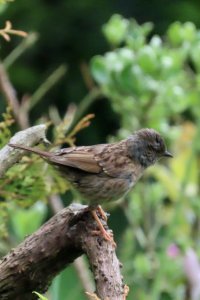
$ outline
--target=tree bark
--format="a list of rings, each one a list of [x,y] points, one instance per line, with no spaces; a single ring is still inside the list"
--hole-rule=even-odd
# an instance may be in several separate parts
[[[34,126],[27,129],[19,132],[14,135],[10,140],[10,143],[17,144],[22,144],[31,146],[39,143],[42,141],[47,141],[45,136],[46,126],[42,124],[40,125]],[[19,160],[21,159],[25,152],[21,151],[15,150],[7,145],[1,149],[0,152],[0,178],[2,178],[7,170]]]
[[[96,224],[91,214],[84,205],[73,205],[64,209],[53,217],[36,232],[25,239],[19,246],[12,250],[0,261],[0,300],[20,299],[27,300],[37,299],[36,295],[32,294],[33,290],[43,293],[47,290],[53,278],[76,258],[85,253],[88,257],[95,280],[96,286],[96,294],[100,299],[119,300],[125,299],[124,285],[122,277],[120,273],[120,264],[116,256],[115,250],[112,244],[106,241],[100,236],[93,235],[92,231],[97,230]]]

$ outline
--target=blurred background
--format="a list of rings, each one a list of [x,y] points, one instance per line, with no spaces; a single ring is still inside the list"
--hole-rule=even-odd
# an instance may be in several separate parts
[[[117,250],[118,257],[123,264],[123,273],[125,281],[130,287],[129,299],[148,300],[200,299],[199,231],[200,197],[199,191],[200,143],[199,139],[200,131],[200,1],[148,1],[142,0],[122,1],[88,0],[76,2],[71,0],[49,1],[16,1],[0,4],[1,28],[3,28],[6,20],[11,20],[14,29],[28,32],[27,39],[12,35],[10,43],[1,38],[0,51],[1,64],[16,92],[21,119],[16,117],[18,113],[14,112],[15,124],[11,120],[13,114],[7,108],[9,101],[5,90],[1,86],[0,103],[0,122],[0,146],[4,145],[15,131],[39,123],[52,121],[47,134],[54,146],[87,145],[118,140],[143,127],[152,127],[161,133],[174,157],[171,161],[164,160],[148,170],[132,192],[122,202],[107,208],[111,213],[109,224],[113,231],[118,245]],[[8,173],[9,185],[5,184],[6,179],[0,179],[0,199],[3,204],[0,217],[2,221],[0,251],[3,256],[11,246],[17,245],[27,234],[35,231],[41,224],[55,213],[51,201],[58,201],[63,205],[69,204],[73,197],[61,178],[50,169],[54,183],[50,189],[44,180],[49,171],[42,161],[34,156],[24,159],[19,166],[14,166]],[[84,265],[72,265],[56,278],[47,294],[48,299],[57,300],[66,299],[83,300],[88,298],[84,295],[85,285],[79,278],[80,268],[90,284],[93,278],[86,272],[88,263],[84,261]],[[38,176],[34,177],[36,171]]]

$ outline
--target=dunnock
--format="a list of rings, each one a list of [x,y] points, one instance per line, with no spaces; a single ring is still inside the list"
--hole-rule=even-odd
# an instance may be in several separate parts
[[[49,163],[54,165],[65,175],[67,180],[80,192],[89,203],[93,216],[97,221],[102,232],[105,238],[110,240],[111,238],[105,230],[97,216],[95,210],[101,211],[100,204],[118,199],[122,197],[132,188],[148,166],[152,165],[158,160],[163,157],[173,157],[166,149],[165,143],[159,133],[152,129],[141,129],[120,142],[108,144],[101,144],[90,146],[85,146],[65,148],[55,152],[48,152],[26,146],[13,144],[8,145],[12,147],[33,152],[39,155]]]

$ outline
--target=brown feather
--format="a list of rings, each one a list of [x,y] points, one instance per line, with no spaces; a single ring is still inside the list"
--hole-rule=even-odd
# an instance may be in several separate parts
[[[16,144],[10,143],[8,144],[10,147],[14,147],[13,148],[22,150],[34,153],[39,155],[44,158],[49,158],[52,154],[53,156],[53,153],[45,151],[39,150],[41,149],[33,148],[28,146]]]
[[[126,143],[127,142],[123,141],[119,143],[108,144],[110,145],[106,147],[105,147],[102,152],[96,155],[95,154],[95,158],[98,163],[106,174],[112,177],[116,177],[123,173],[127,168],[128,165],[132,163],[128,156],[127,155],[127,150]]]
[[[99,173],[102,169],[96,161],[93,154],[81,151],[74,152],[68,153],[66,153],[61,155],[53,156],[49,158],[50,162],[66,166],[69,166],[75,168],[91,173]]]
[[[22,145],[12,144],[10,142],[9,146],[19,149],[35,153],[45,158],[50,162],[60,165],[67,166],[79,169],[87,172],[92,173],[98,174],[102,169],[95,159],[94,157],[93,148],[89,146],[87,147],[74,147],[62,149],[57,152],[54,153],[43,151],[39,149],[34,148]]]

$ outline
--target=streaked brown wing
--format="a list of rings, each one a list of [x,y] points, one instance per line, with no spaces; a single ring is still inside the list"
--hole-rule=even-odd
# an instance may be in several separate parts
[[[65,166],[67,166],[80,169],[81,170],[91,173],[99,173],[102,169],[97,162],[94,157],[94,154],[91,149],[89,152],[90,148],[88,147],[79,147],[75,148],[69,148],[63,149],[56,155],[54,155],[48,159],[53,163]]]
[[[121,143],[109,144],[108,147],[105,147],[102,152],[95,156],[95,158],[98,163],[104,172],[108,175],[112,177],[117,177],[121,175],[126,169],[127,167],[131,162],[128,156],[127,155],[126,144],[123,140]]]

